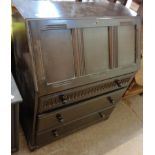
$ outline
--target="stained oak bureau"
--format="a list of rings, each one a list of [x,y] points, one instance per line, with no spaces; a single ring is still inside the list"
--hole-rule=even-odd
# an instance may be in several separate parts
[[[17,10],[12,16],[13,20],[12,24],[14,48],[15,63],[17,82],[24,101],[20,106],[20,117],[22,126],[30,149],[33,150],[78,130],[100,121],[108,119],[116,104],[122,97],[134,76],[139,66],[140,54],[140,18],[133,15],[128,9],[121,5],[111,3],[106,0],[100,3],[60,2],[53,2],[49,0],[13,0],[13,3]]]

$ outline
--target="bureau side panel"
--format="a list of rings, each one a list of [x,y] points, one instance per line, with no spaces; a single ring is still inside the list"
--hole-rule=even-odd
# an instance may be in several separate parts
[[[17,12],[13,14],[12,29],[13,34],[14,52],[14,56],[15,62],[16,81],[19,89],[23,98],[23,102],[20,106],[20,117],[21,123],[25,133],[28,143],[31,141],[32,144],[34,126],[35,116],[35,104],[37,97],[37,87],[35,78],[35,74],[33,60],[30,50],[29,41],[28,42],[29,37],[27,37],[27,26],[26,21],[22,18],[18,12]]]

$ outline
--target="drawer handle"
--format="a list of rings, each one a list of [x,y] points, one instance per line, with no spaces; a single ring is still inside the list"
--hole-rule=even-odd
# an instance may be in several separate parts
[[[110,97],[107,98],[110,103],[114,105],[115,103],[115,101]]]
[[[122,87],[121,81],[119,80],[115,80],[115,84],[116,83],[118,87]]]
[[[63,121],[64,123],[64,119],[62,115],[61,114],[57,114],[56,117],[58,120],[58,121],[62,123]]]
[[[99,115],[101,118],[105,119],[106,117],[106,115],[104,113],[100,112]]]
[[[67,100],[63,100],[62,103],[65,104],[67,103]]]
[[[60,136],[59,135],[57,130],[52,130],[52,134],[56,137]]]
[[[64,96],[65,95],[60,95],[59,97],[63,104],[66,104],[67,102],[67,101]]]

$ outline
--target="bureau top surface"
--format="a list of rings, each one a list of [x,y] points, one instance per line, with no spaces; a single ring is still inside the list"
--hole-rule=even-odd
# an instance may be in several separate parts
[[[96,18],[109,18],[128,17],[132,17],[134,16],[131,11],[127,8],[119,4],[115,4],[105,0],[102,2],[54,2],[51,0],[12,0],[13,4],[17,9],[23,17],[25,19],[37,19],[41,18],[58,19],[67,19]]]

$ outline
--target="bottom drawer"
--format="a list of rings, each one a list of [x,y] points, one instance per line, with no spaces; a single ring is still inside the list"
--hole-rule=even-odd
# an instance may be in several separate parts
[[[37,147],[39,147],[46,144],[58,139],[64,137],[64,136],[76,131],[83,128],[100,121],[108,119],[110,115],[114,108],[114,106],[112,106],[105,109],[103,109],[88,116],[82,118],[78,120],[74,121],[71,123],[64,125],[61,126],[61,127],[53,129],[50,130],[50,129],[43,132],[39,132],[37,133],[36,142]]]

